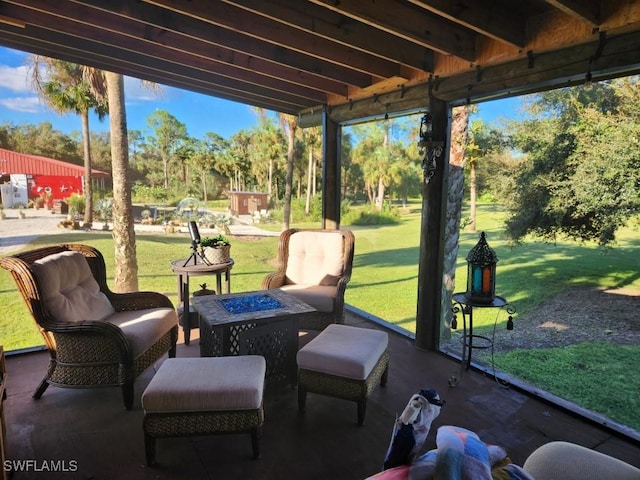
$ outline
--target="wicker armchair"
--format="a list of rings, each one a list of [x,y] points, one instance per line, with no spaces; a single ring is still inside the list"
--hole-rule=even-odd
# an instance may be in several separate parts
[[[279,270],[266,276],[261,284],[263,289],[280,288],[317,309],[316,315],[308,317],[300,323],[300,328],[320,330],[333,323],[344,323],[344,293],[351,276],[355,242],[353,234],[350,230],[316,230],[290,229],[281,233],[278,254]]]
[[[34,399],[40,398],[50,383],[62,387],[83,388],[121,386],[126,409],[131,409],[133,402],[133,387],[136,377],[168,352],[170,358],[175,356],[178,331],[177,315],[171,301],[164,295],[153,292],[114,293],[107,287],[105,262],[101,253],[93,247],[77,244],[61,244],[56,246],[40,248],[0,259],[0,266],[11,273],[30,312],[44,338],[51,357],[46,376],[33,394]]]

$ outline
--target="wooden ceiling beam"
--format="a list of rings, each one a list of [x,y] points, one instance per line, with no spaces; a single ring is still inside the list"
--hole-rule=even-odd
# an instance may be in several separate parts
[[[238,102],[249,105],[261,107],[270,110],[296,114],[300,108],[288,103],[282,103],[273,98],[266,98],[246,93],[238,94],[222,88],[214,88],[210,84],[188,79],[178,78],[171,74],[165,74],[151,71],[142,67],[134,70],[135,66],[127,66],[118,61],[110,61],[106,58],[99,58],[96,65],[92,65],[108,71],[120,72],[126,69],[127,76],[181,89],[186,89],[199,93]],[[62,56],[58,47],[30,37],[22,37],[15,32],[8,32],[0,26],[0,42],[5,46],[53,58],[59,58],[71,62],[91,66],[91,60],[96,60],[94,55],[88,56],[84,51],[72,52],[66,49]]]
[[[186,85],[197,83],[220,89],[227,92],[234,92],[239,98],[243,92],[248,92],[255,98],[276,99],[279,103],[299,108],[315,104],[316,102],[285,92],[224,77],[219,76],[190,67],[182,65],[178,68],[165,60],[146,56],[135,52],[123,50],[84,38],[80,43],[77,38],[52,31],[40,27],[27,24],[25,28],[18,31],[19,36],[23,38],[27,36],[40,41],[53,51],[59,53],[53,58],[63,58],[62,52],[78,52],[78,46],[82,44],[82,49],[89,49],[92,55],[83,55],[84,64],[93,67],[103,69],[118,68],[114,71],[146,79],[144,75],[152,71],[159,79],[164,74],[177,80],[182,78],[182,83]]]
[[[470,62],[474,62],[477,58],[476,47],[476,34],[468,29],[409,4],[393,0],[343,0],[339,1],[331,0],[309,0],[315,3],[402,38],[427,48],[449,55],[453,55]]]
[[[345,97],[348,93],[348,85],[340,82],[282,64],[241,52],[234,51],[206,41],[200,41],[190,36],[142,23],[138,20],[95,9],[87,5],[79,4],[63,17],[58,10],[51,12],[42,7],[43,2],[17,0],[0,4],[0,10],[15,17],[25,18],[30,15],[32,23],[54,28],[72,30],[79,36],[83,36],[80,31],[89,32],[89,39],[99,34],[104,42],[112,41],[115,45],[130,49],[142,48],[148,55],[153,55],[153,49],[157,49],[156,56],[171,55],[176,59],[176,52],[181,52],[183,63],[208,61],[210,65],[206,68],[231,77],[252,81],[265,76],[273,80],[264,80],[272,84],[277,81],[298,85],[304,90],[313,89],[318,91],[311,95],[316,98],[320,92],[331,92]],[[30,10],[16,10],[23,6]],[[58,15],[54,18],[42,15]]]
[[[244,34],[256,39],[274,44],[284,49],[295,51],[346,67],[379,78],[385,78],[400,74],[400,65],[360,51],[348,46],[342,45],[282,24],[231,5],[224,3],[220,0],[191,0],[187,2],[180,0],[142,0],[146,2],[167,9],[176,14],[189,16],[226,29]]]
[[[284,49],[269,42],[264,42],[240,33],[190,17],[181,15],[168,15],[167,9],[149,4],[124,0],[85,0],[81,3],[89,5],[97,10],[97,23],[103,22],[103,14],[113,14],[139,22],[145,26],[153,26],[203,43],[207,45],[215,45],[225,49],[232,56],[237,52],[253,58],[265,60],[288,68],[309,79],[310,85],[313,85],[316,77],[326,82],[333,82],[333,86],[325,88],[328,92],[337,89],[340,93],[347,84],[360,87],[368,86],[371,82],[371,76],[344,66],[337,65],[312,56]],[[322,83],[318,81],[317,86],[321,88]],[[43,4],[48,0],[40,0]],[[170,16],[171,22],[166,21]]]
[[[454,2],[447,0],[409,0],[411,3],[488,37],[511,45],[520,48],[525,47],[526,17],[517,12],[512,3],[504,4],[499,3],[494,0],[461,0]]]
[[[350,45],[363,51],[406,66],[428,72],[433,72],[434,55],[432,50],[418,45],[325,8],[308,2],[302,2],[298,0],[270,0],[266,2],[262,0],[222,0],[227,3],[232,4],[273,20],[345,45]]]
[[[569,15],[580,19],[588,23],[594,28],[599,26],[602,20],[601,17],[601,12],[600,1],[588,0],[544,0],[549,4]],[[607,2],[612,0],[603,0]]]
[[[82,41],[89,41],[98,42],[112,48],[124,51],[134,51],[140,54],[139,58],[148,57],[174,63],[188,69],[199,69],[205,72],[214,72],[221,78],[226,78],[223,83],[237,82],[240,84],[247,83],[284,92],[288,94],[303,97],[316,103],[326,101],[326,94],[320,90],[311,88],[298,84],[289,83],[284,79],[279,79],[260,74],[249,68],[242,69],[231,65],[217,62],[212,60],[207,55],[196,56],[184,50],[185,46],[180,50],[171,48],[159,43],[154,43],[150,40],[141,41],[136,38],[116,34],[95,26],[59,17],[53,17],[40,11],[27,9],[14,5],[6,4],[1,7],[2,11],[14,18],[19,18],[27,24],[34,26],[40,26],[45,29],[73,36]],[[168,38],[162,38],[171,46],[171,31]],[[200,49],[196,44],[190,47],[195,50]],[[154,37],[153,32],[149,32],[148,37]],[[79,15],[89,14],[80,10]]]
[[[590,70],[593,82],[624,75],[630,75],[640,73],[640,30],[616,35],[608,35],[605,44],[596,41],[538,53],[509,62],[485,67],[478,70],[434,79],[433,86],[433,95],[441,100],[460,103],[468,98],[472,101],[481,101],[568,86],[583,84]]]

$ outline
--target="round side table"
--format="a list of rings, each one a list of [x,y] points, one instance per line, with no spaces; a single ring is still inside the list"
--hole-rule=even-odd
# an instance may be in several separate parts
[[[173,271],[177,275],[179,298],[183,305],[182,314],[182,322],[185,344],[189,346],[190,340],[190,332],[191,328],[190,319],[190,299],[189,279],[191,276],[212,275],[216,275],[216,290],[217,294],[230,293],[230,275],[234,262],[231,258],[229,262],[209,265],[201,262],[195,257],[195,262],[191,263],[187,262],[187,259],[180,259],[172,261],[170,265]],[[222,292],[222,280],[223,274],[226,287],[226,292]]]

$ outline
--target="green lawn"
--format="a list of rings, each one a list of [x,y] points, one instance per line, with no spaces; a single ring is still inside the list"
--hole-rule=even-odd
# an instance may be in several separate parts
[[[605,251],[594,245],[563,241],[552,244],[535,241],[513,248],[508,247],[501,229],[502,211],[495,205],[481,205],[477,228],[486,231],[488,242],[498,255],[496,293],[507,298],[517,309],[516,328],[519,316],[525,316],[548,298],[574,286],[626,287],[640,290],[640,278],[637,260],[640,256],[640,236],[637,229],[626,229],[620,232],[618,241],[614,248]],[[503,370],[519,376],[560,396],[610,416],[640,431],[638,396],[640,389],[640,372],[632,367],[640,354],[640,346],[621,347],[597,342],[581,345],[579,352],[598,363],[594,366],[584,363],[579,376],[571,369],[573,349],[546,350],[539,352],[528,350],[497,356],[496,362]],[[346,294],[346,302],[409,331],[415,331],[419,245],[420,211],[418,203],[409,212],[403,214],[398,225],[352,227],[356,240],[353,275]],[[176,278],[169,267],[170,260],[190,255],[189,243],[185,235],[137,235],[140,289],[163,292],[177,304]],[[278,239],[274,237],[252,238],[232,238],[232,256],[236,262],[232,272],[232,292],[259,289],[263,277],[274,270]],[[42,344],[41,339],[8,273],[0,269],[0,304],[4,307],[0,319],[1,343],[7,351]],[[113,243],[110,233],[70,233],[41,238],[29,246],[34,247],[54,242],[81,242],[95,246],[105,254],[108,272],[113,272]],[[456,277],[457,290],[464,291],[466,283],[466,254],[478,241],[479,233],[462,232]],[[493,327],[497,316],[491,309],[480,309],[474,316],[474,333],[488,333]],[[611,392],[615,392],[616,402],[612,407]]]

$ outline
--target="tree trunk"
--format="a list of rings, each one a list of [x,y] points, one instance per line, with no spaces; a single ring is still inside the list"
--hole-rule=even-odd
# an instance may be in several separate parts
[[[289,229],[290,225],[291,210],[292,190],[294,167],[294,156],[295,152],[294,148],[295,144],[295,133],[297,126],[297,118],[292,116],[287,118],[287,137],[288,141],[287,156],[287,168],[285,186],[284,204],[283,225],[283,230]]]
[[[307,187],[305,207],[305,214],[307,217],[310,213],[310,207],[312,192],[313,175],[314,171],[313,166],[313,152],[311,147],[309,150],[308,166],[307,173],[308,171],[307,182]]]
[[[316,190],[317,186],[316,177],[317,179],[317,165],[315,161],[313,162],[312,173],[312,196],[315,197],[317,192]]]
[[[138,291],[138,271],[134,225],[134,220],[132,210],[131,185],[128,179],[128,139],[125,104],[123,75],[105,71],[108,92],[112,161],[113,193],[113,234],[115,253],[115,292]]]
[[[273,170],[273,159],[269,159],[268,170],[268,191],[267,191],[269,198],[272,198],[273,192],[272,182]]]
[[[167,192],[168,192],[169,188],[169,159],[166,153],[163,152],[161,155],[162,157],[163,165],[164,187]]]
[[[93,215],[93,196],[92,173],[92,164],[90,144],[89,123],[89,116],[88,111],[83,111],[81,114],[82,128],[82,138],[84,162],[84,189],[85,207],[83,227],[86,228],[91,228]]]
[[[461,210],[464,192],[464,167],[466,160],[465,152],[468,138],[468,128],[469,110],[468,106],[453,108],[453,117],[451,131],[451,141],[446,218],[443,275],[442,311],[445,315],[441,337],[442,339],[450,338],[450,331],[452,296],[455,286],[455,276],[459,243]]]
[[[469,181],[470,185],[470,217],[469,232],[476,232],[476,212],[477,190],[477,180],[476,175],[475,160],[470,163],[470,177]]]
[[[207,182],[206,181],[207,172],[206,169],[201,172],[201,176],[203,193],[203,197],[205,202],[209,201],[208,200]]]
[[[380,177],[378,181],[378,188],[376,204],[376,210],[378,211],[382,211],[383,207],[385,188],[384,182],[382,177]]]

